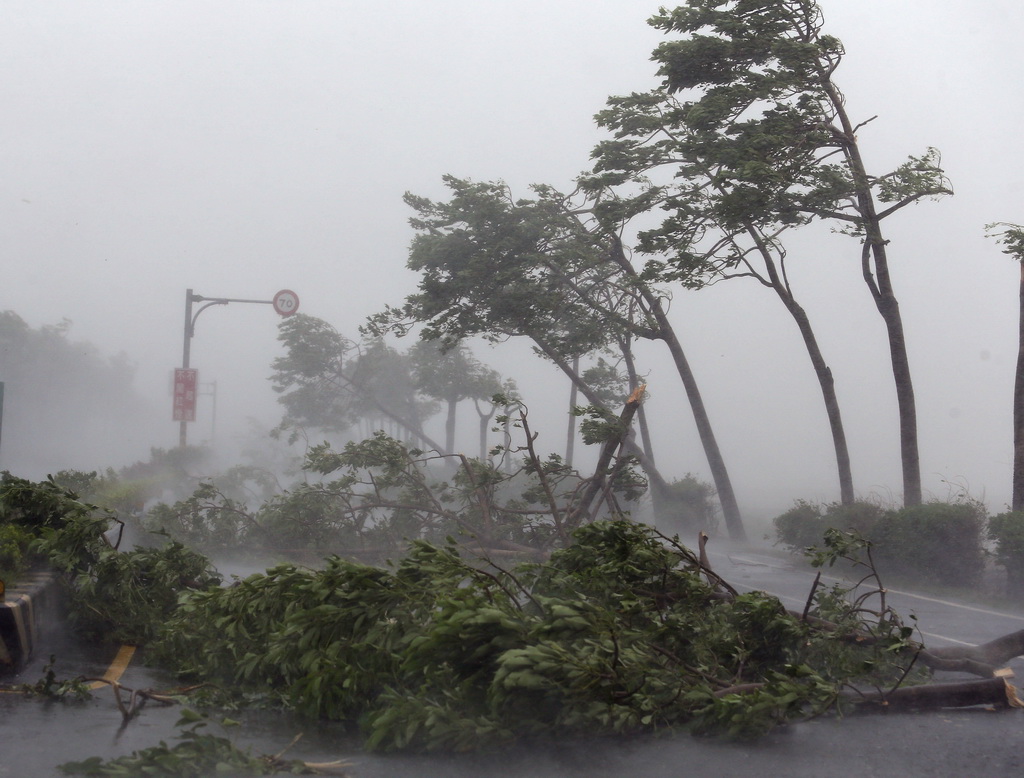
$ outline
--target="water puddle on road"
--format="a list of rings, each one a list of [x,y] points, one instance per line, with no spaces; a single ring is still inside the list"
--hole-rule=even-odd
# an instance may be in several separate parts
[[[676,778],[681,774],[717,776],[786,775],[794,778],[830,775],[914,776],[963,776],[984,770],[1019,776],[1024,765],[1018,746],[1023,712],[972,709],[937,713],[853,716],[844,720],[829,718],[793,725],[752,744],[694,738],[686,734],[636,738],[568,739],[553,743],[521,745],[504,751],[454,755],[396,755],[364,753],[359,737],[335,722],[310,722],[285,713],[265,711],[230,713],[242,725],[225,733],[239,745],[260,754],[276,754],[286,749],[298,733],[303,735],[284,756],[312,762],[347,761],[351,778],[475,778],[493,776],[508,778],[592,778],[633,775],[649,778]],[[0,778],[47,778],[60,775],[58,764],[98,756],[108,759],[165,742],[175,744],[180,707],[149,702],[126,724],[109,687],[95,690],[91,699],[80,702],[58,702],[0,693]],[[57,654],[57,677],[101,677],[116,659],[117,647],[99,649],[57,637],[48,642],[46,656],[39,656],[17,677],[4,679],[6,683],[34,683],[41,678],[49,653]],[[130,688],[170,689],[174,680],[146,666],[138,655],[126,666],[121,683]]]

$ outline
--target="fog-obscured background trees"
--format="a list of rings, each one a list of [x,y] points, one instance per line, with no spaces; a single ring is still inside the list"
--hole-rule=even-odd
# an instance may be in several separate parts
[[[71,338],[72,323],[67,320],[33,329],[15,311],[0,311],[0,381],[4,383],[3,424],[0,434],[0,469],[17,465],[18,472],[41,478],[52,471],[57,451],[63,467],[91,468],[145,454],[153,443],[150,434],[157,414],[150,401],[141,397],[134,385],[135,366],[127,355],[105,356],[97,346]]]

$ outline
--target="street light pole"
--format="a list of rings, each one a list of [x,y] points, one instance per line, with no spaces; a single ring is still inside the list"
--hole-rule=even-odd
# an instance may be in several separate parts
[[[182,369],[190,369],[190,343],[195,331],[195,323],[201,313],[208,308],[215,305],[226,305],[232,302],[243,303],[272,305],[277,313],[282,316],[290,316],[298,311],[298,296],[290,290],[280,290],[272,300],[261,300],[230,298],[210,298],[195,294],[190,287],[186,292],[183,347],[182,356]],[[180,421],[179,438],[179,444],[183,449],[187,444],[187,421],[183,419]],[[193,315],[193,302],[205,302]]]
[[[182,363],[182,368],[187,370],[190,366],[190,343],[193,332],[192,307],[193,299],[193,292],[191,288],[186,291],[186,295],[183,350]],[[187,423],[184,419],[180,422],[179,439],[179,446],[183,448],[187,445]]]

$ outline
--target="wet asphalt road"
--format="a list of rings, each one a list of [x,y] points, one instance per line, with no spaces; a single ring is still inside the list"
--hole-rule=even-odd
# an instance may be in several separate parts
[[[304,723],[285,715],[262,713],[240,716],[244,726],[232,734],[238,743],[261,753],[278,753],[301,731],[303,737],[287,755],[311,761],[349,760],[352,778],[415,776],[444,778],[511,777],[667,776],[927,776],[1024,775],[1024,712],[972,709],[922,714],[894,714],[818,720],[792,726],[751,745],[697,739],[687,736],[563,742],[556,746],[531,746],[495,754],[430,757],[363,754],[357,742],[336,725]],[[178,709],[149,703],[125,726],[109,689],[100,689],[88,701],[73,704],[49,702],[0,693],[0,778],[46,778],[59,775],[58,764],[93,756],[113,757],[165,741],[173,743]],[[900,590],[891,592],[892,604],[904,615],[915,612],[927,643],[932,646],[982,642],[1024,627],[1024,614]],[[717,571],[740,588],[760,588],[781,597],[788,607],[802,609],[813,575],[784,558],[757,551],[708,548]],[[59,677],[102,676],[115,653],[91,651],[54,635],[48,648],[14,681],[36,682],[49,653],[56,653]],[[135,658],[120,681],[133,688],[168,688],[174,684]],[[1011,663],[1019,679],[1024,678],[1024,661]],[[936,680],[954,680],[960,676],[945,674]]]

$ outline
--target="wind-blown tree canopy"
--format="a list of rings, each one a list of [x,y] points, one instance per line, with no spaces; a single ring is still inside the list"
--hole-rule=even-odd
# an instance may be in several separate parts
[[[390,346],[381,338],[372,338],[362,343],[352,370],[352,383],[361,389],[355,401],[356,408],[364,419],[379,423],[386,420],[405,430],[406,439],[417,439],[437,451],[442,450],[423,433],[423,424],[440,410],[439,404],[421,392],[418,385],[415,360],[411,355]]]
[[[738,505],[694,377],[663,306],[662,296],[636,272],[617,233],[612,232],[565,196],[548,186],[534,186],[535,198],[515,200],[502,183],[474,183],[447,176],[443,179],[454,195],[447,204],[406,194],[406,202],[418,212],[410,222],[418,232],[412,243],[408,267],[421,273],[419,292],[408,297],[402,309],[391,308],[371,319],[370,330],[395,329],[401,332],[415,322],[424,325],[423,337],[453,344],[466,337],[479,336],[496,341],[513,336],[528,336],[540,352],[571,376],[572,357],[628,343],[635,337],[665,341],[687,392],[730,533],[737,538],[744,536]]]
[[[274,360],[272,381],[290,423],[297,423],[331,431],[346,430],[354,421],[350,394],[347,390],[350,385],[345,373],[349,355],[355,348],[355,344],[343,336],[325,321],[303,314],[286,317],[280,322],[278,339],[286,348],[287,354]]]
[[[856,134],[870,119],[855,125],[832,78],[845,52],[839,40],[822,32],[822,11],[814,0],[732,0],[693,0],[683,7],[662,11],[649,21],[655,28],[684,37],[661,44],[653,54],[664,82],[657,90],[609,99],[609,108],[596,117],[616,137],[597,146],[595,173],[585,184],[593,190],[629,184],[640,188],[604,204],[606,218],[618,220],[657,208],[667,212],[662,224],[639,235],[638,250],[665,253],[668,260],[649,263],[649,274],[699,287],[707,276],[723,270],[747,274],[755,272],[745,259],[754,251],[767,263],[761,280],[774,287],[800,323],[785,276],[772,279],[772,263],[783,257],[779,237],[785,229],[819,219],[834,223],[840,231],[861,240],[861,272],[886,326],[898,402],[905,502],[910,506],[922,500],[914,394],[899,308],[890,277],[881,221],[910,204],[951,192],[934,148],[881,176],[867,174]],[[825,392],[831,379],[823,362],[814,362]],[[801,326],[806,341],[810,327]]]
[[[447,349],[439,348],[437,344],[427,341],[420,341],[409,350],[417,389],[427,396],[442,401],[447,407],[445,441],[445,453],[455,453],[455,442],[456,410],[459,402],[469,399],[477,403],[488,400],[503,390],[501,375],[477,360],[465,345],[460,344]]]
[[[274,360],[273,387],[286,411],[282,427],[301,426],[342,433],[363,417],[384,418],[394,423],[429,447],[440,451],[442,447],[423,432],[422,422],[437,410],[417,397],[410,371],[410,362],[378,339],[359,347],[339,333],[328,322],[303,314],[296,314],[283,320],[279,326],[279,339],[285,346],[287,354]]]
[[[436,203],[407,193],[405,200],[418,214],[409,221],[418,232],[412,243],[408,267],[421,273],[420,292],[409,297],[401,313],[425,325],[423,336],[449,347],[474,334],[495,342],[517,334],[544,333],[546,342],[568,357],[597,350],[606,345],[608,320],[596,321],[592,309],[577,295],[566,295],[569,283],[584,283],[588,271],[600,266],[600,247],[565,209],[560,195],[547,187],[536,187],[537,200],[515,202],[504,183],[472,182],[445,175],[444,182],[453,193],[450,203]]]

